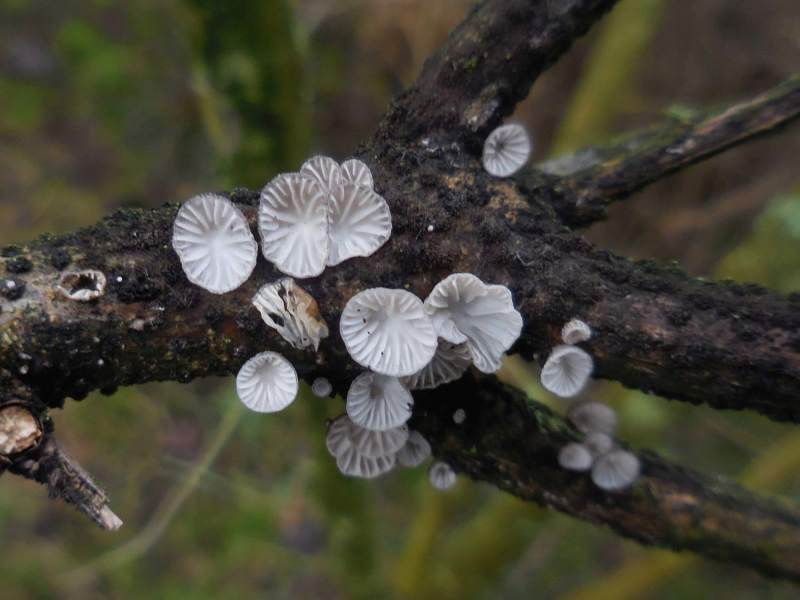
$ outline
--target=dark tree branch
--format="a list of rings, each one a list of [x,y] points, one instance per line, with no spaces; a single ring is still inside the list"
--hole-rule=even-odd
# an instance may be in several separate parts
[[[797,304],[755,287],[694,281],[676,269],[627,260],[598,249],[564,227],[552,207],[560,193],[546,176],[525,184],[488,177],[472,149],[478,134],[508,112],[532,79],[612,2],[498,2],[484,2],[451,38],[446,49],[430,61],[420,82],[396,103],[359,155],[372,167],[377,190],[385,196],[393,214],[393,238],[372,258],[351,260],[301,284],[316,299],[332,333],[316,353],[295,350],[264,324],[250,300],[259,286],[283,276],[261,258],[250,280],[237,290],[218,297],[188,283],[170,243],[175,204],[155,210],[121,210],[95,226],[64,236],[46,236],[23,247],[4,248],[0,257],[6,276],[0,283],[0,402],[22,402],[43,419],[46,408],[62,406],[65,397],[83,398],[89,391],[158,380],[188,381],[199,376],[234,374],[248,357],[266,349],[278,350],[294,363],[301,377],[327,376],[341,392],[360,370],[348,357],[338,335],[338,317],[350,296],[368,287],[406,288],[425,298],[436,282],[452,272],[472,272],[486,281],[510,286],[526,323],[517,350],[541,358],[557,342],[562,323],[577,315],[596,330],[588,349],[596,359],[598,376],[681,400],[739,409],[752,408],[778,419],[800,420],[800,312]],[[794,514],[732,489],[729,504],[696,477],[644,455],[646,480],[629,494],[608,497],[553,467],[553,445],[568,436],[561,425],[541,426],[546,444],[530,435],[532,424],[548,417],[540,411],[528,414],[502,399],[506,391],[490,382],[478,396],[501,412],[486,423],[504,426],[471,433],[487,454],[469,455],[466,437],[461,451],[427,410],[417,413],[417,425],[432,436],[439,452],[465,471],[529,499],[539,499],[579,517],[606,522],[627,519],[618,529],[639,540],[695,549],[717,557],[753,561],[767,572],[796,576],[789,557],[760,558],[736,533],[735,525],[759,518],[782,534],[795,528]],[[46,482],[72,480],[71,490],[93,489],[53,451],[51,431],[29,465],[19,456],[3,457],[10,470]],[[57,288],[65,270],[98,269],[109,282],[102,296],[90,302],[69,301]],[[520,468],[536,447],[552,459],[544,480],[555,489],[551,497]],[[679,512],[710,517],[702,526],[707,542],[693,542]],[[258,194],[238,189],[230,194],[254,225]],[[453,81],[444,76],[456,56],[467,56],[467,48],[479,59],[472,77],[460,62]],[[495,58],[501,24],[509,26],[510,54]],[[689,491],[704,499],[702,511],[676,504]],[[669,519],[652,523],[658,508],[671,511]],[[99,491],[76,504],[94,506],[92,497],[106,499]]]
[[[543,405],[527,401],[523,394],[490,378],[475,379],[470,376],[437,391],[419,395],[413,424],[432,442],[435,454],[469,477],[495,485],[523,499],[535,502],[584,520],[608,526],[619,534],[645,544],[680,550],[691,550],[708,557],[737,563],[768,575],[800,580],[800,505],[760,496],[721,478],[711,478],[669,462],[648,451],[636,452],[642,463],[642,475],[632,487],[620,492],[604,492],[592,484],[588,473],[573,473],[559,467],[556,456],[562,446],[579,435],[569,425]],[[459,408],[465,409],[466,419],[462,425],[454,424],[452,414]]]
[[[560,193],[554,200],[554,207],[564,223],[571,226],[584,226],[606,217],[608,205],[617,200],[624,199],[638,190],[675,172],[720,153],[732,147],[777,130],[800,117],[800,76],[796,76],[749,100],[732,105],[720,110],[702,112],[687,118],[670,120],[665,124],[637,132],[607,146],[586,149],[569,156],[557,158],[539,166],[540,170],[558,177],[554,185]],[[528,174],[535,179],[541,175]]]
[[[605,13],[615,5],[617,0],[504,0],[481,2],[452,34],[444,46],[427,61],[417,82],[394,102],[382,125],[399,140],[415,142],[422,136],[434,137],[438,144],[461,138],[476,143],[512,111],[515,105],[526,96],[532,83]]]

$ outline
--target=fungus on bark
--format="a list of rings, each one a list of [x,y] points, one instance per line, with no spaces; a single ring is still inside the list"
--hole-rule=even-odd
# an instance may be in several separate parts
[[[565,398],[573,397],[581,391],[588,381],[593,370],[593,361],[590,355],[576,346],[560,345],[554,348],[542,368],[540,376],[541,383],[547,390],[560,397]]]
[[[104,295],[107,283],[107,279],[104,273],[98,270],[90,269],[64,273],[60,278],[57,288],[62,295],[71,300],[83,302],[94,300]]]
[[[451,488],[456,483],[456,473],[446,462],[438,461],[432,464],[429,470],[429,479],[434,488],[441,491]]]
[[[402,385],[397,377],[384,375],[372,372],[366,372],[353,379],[347,395],[346,410],[353,422],[367,429],[374,431],[383,431],[397,427],[406,423],[412,414],[413,398],[410,392]]]
[[[331,384],[329,380],[325,378],[319,377],[312,382],[311,389],[312,393],[317,397],[321,398],[325,398],[329,397],[333,389]]]
[[[412,430],[404,446],[397,452],[396,459],[399,464],[404,467],[411,468],[417,467],[427,460],[431,455],[431,446],[419,431]]]
[[[526,164],[530,156],[532,145],[525,128],[518,124],[507,124],[494,129],[485,140],[483,150],[483,164],[486,171],[496,177],[510,177]]]
[[[589,326],[584,322],[578,319],[572,319],[563,326],[561,333],[562,341],[568,345],[572,345],[587,341],[591,338],[592,332]]]
[[[577,403],[568,410],[567,417],[578,430],[584,433],[595,432],[601,432],[610,435],[615,433],[617,426],[617,417],[615,411],[608,406],[602,403],[594,401],[587,401]]]
[[[346,415],[341,415],[330,424],[326,437],[326,446],[330,454],[335,458],[337,466],[341,473],[347,476],[371,479],[392,470],[395,464],[395,452],[382,456],[367,456],[359,448],[355,440],[356,433],[360,428]]]
[[[460,379],[468,368],[472,360],[470,351],[466,344],[454,344],[440,338],[433,358],[428,364],[415,374],[401,379],[402,383],[410,390],[425,389],[433,389],[439,386]]]
[[[370,430],[353,423],[350,432],[350,439],[359,453],[368,458],[377,458],[396,454],[406,443],[409,437],[409,429],[404,425],[389,429],[380,431]]]
[[[343,180],[343,174],[342,169],[335,160],[327,156],[317,155],[305,161],[301,167],[300,174],[314,180],[324,189],[327,194],[331,194],[334,188],[340,185]]]
[[[609,435],[603,432],[595,431],[587,434],[583,440],[583,444],[594,458],[597,458],[604,455],[613,450],[615,446],[613,438]]]
[[[583,444],[572,442],[561,448],[558,455],[558,461],[560,466],[568,470],[577,471],[587,471],[592,467],[593,457],[588,448]]]
[[[177,213],[173,227],[172,245],[180,260],[183,270],[190,282],[216,294],[222,294],[237,288],[248,279],[256,264],[258,249],[257,244],[243,213],[228,199],[214,194],[201,194],[184,202]]]
[[[327,324],[321,315],[317,301],[291,278],[285,278],[263,285],[253,298],[252,303],[258,310],[266,324],[276,330],[292,347],[299,349],[312,348],[317,351],[321,340],[329,336],[329,330]]]
[[[278,353],[267,351],[258,354],[246,362],[241,368],[236,377],[236,391],[241,401],[250,409],[256,412],[268,413],[281,411],[293,402],[297,395],[299,387],[297,374],[291,363]]]
[[[593,482],[600,488],[607,491],[615,491],[623,489],[629,486],[638,478],[641,467],[639,459],[633,453],[619,449],[607,453],[597,459],[592,468],[591,477]]]
[[[372,174],[368,166],[363,162],[357,159],[350,159],[342,163],[341,167],[344,180],[349,181],[355,184],[372,189],[374,186],[374,182]]]
[[[327,265],[334,266],[350,258],[371,256],[391,237],[392,223],[390,210],[384,198],[376,193],[369,187],[364,187],[348,180],[332,189],[329,201],[328,213],[330,248]]]

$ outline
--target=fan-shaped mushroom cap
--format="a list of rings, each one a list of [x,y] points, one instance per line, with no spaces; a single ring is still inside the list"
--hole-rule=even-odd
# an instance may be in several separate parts
[[[584,433],[595,432],[601,432],[612,436],[615,432],[617,427],[617,416],[613,409],[602,403],[594,401],[578,402],[570,408],[567,415],[569,419],[578,430]]]
[[[311,158],[304,162],[299,173],[314,180],[322,186],[326,193],[330,194],[334,188],[342,183],[343,179],[342,169],[336,161],[329,157],[319,155]]]
[[[634,454],[620,449],[608,453],[598,459],[593,466],[591,476],[593,481],[599,488],[609,491],[620,490],[632,484],[638,477],[640,473],[640,461]]]
[[[251,301],[260,313],[265,323],[279,332],[281,336],[295,348],[300,349],[309,348],[318,349],[320,341],[330,335],[327,324],[320,314],[319,306],[314,298],[291,278],[285,278],[262,286]]]
[[[368,166],[363,162],[357,159],[351,159],[342,163],[341,167],[344,180],[352,182],[358,185],[372,189],[374,185],[373,176]]]
[[[247,361],[241,368],[236,377],[236,391],[241,401],[251,410],[264,413],[276,412],[282,410],[294,401],[297,395],[299,386],[297,374],[291,363],[278,353],[268,351],[256,355]]]
[[[397,427],[405,423],[411,416],[411,411],[413,404],[413,398],[411,394],[400,382],[396,377],[366,371],[354,379],[348,392],[346,406],[347,413],[354,423],[373,431],[383,431]]]
[[[503,353],[509,349],[520,335],[522,327],[522,317],[514,308],[510,289],[500,285],[487,285],[471,273],[454,273],[437,284],[426,299],[424,305],[435,326],[438,336],[452,343],[467,343],[475,367],[486,373],[493,373],[500,368]]]
[[[563,326],[561,334],[562,340],[565,344],[572,345],[590,340],[592,333],[590,327],[585,323],[578,319],[572,319]]]
[[[431,453],[431,449],[430,445],[424,437],[418,431],[411,431],[408,439],[405,444],[397,453],[396,458],[398,463],[403,466],[409,468],[417,467],[430,457]]]
[[[432,389],[458,379],[465,373],[471,363],[471,354],[466,344],[454,344],[440,338],[434,358],[422,369],[411,376],[402,378],[401,382],[410,390],[423,389]]]
[[[486,171],[495,177],[507,177],[517,172],[529,159],[532,147],[530,139],[524,127],[518,124],[507,124],[494,129],[485,140],[483,151],[483,164]]]
[[[351,429],[351,441],[360,454],[369,458],[376,458],[396,454],[406,443],[409,437],[409,430],[405,425],[382,431],[372,431],[359,426],[354,423]]]
[[[384,199],[370,188],[358,185],[348,180],[332,188],[328,214],[330,242],[330,249],[327,265],[334,266],[352,257],[367,257],[377,251],[391,236],[392,225],[390,209]]]
[[[338,417],[331,422],[328,428],[326,436],[326,446],[330,454],[335,458],[342,454],[352,445],[351,436],[352,422],[346,414]]]
[[[433,358],[438,343],[432,323],[425,313],[422,303],[416,296],[404,290],[375,288],[363,291],[353,296],[343,310],[340,321],[340,334],[351,357],[358,363],[378,373],[395,376],[408,376],[420,370]]]
[[[450,488],[456,483],[456,474],[452,468],[446,462],[438,461],[432,464],[429,470],[429,479],[434,488],[442,491]]]
[[[244,214],[230,200],[214,194],[202,194],[188,200],[180,207],[173,225],[172,245],[180,260],[183,270],[190,282],[216,294],[221,294],[235,289],[248,279],[256,264],[258,247]]]
[[[316,397],[323,398],[329,397],[333,389],[331,384],[329,380],[325,378],[320,377],[315,379],[312,383],[311,388],[312,392]]]
[[[316,180],[297,173],[278,175],[262,189],[258,220],[263,253],[279,270],[292,276],[301,278],[317,276],[323,272],[328,257],[329,245],[327,216],[329,195]]]
[[[560,397],[567,398],[574,396],[580,392],[588,381],[593,370],[593,361],[590,355],[576,346],[560,345],[553,349],[541,371],[540,379],[543,386],[549,391]]]
[[[341,473],[348,476],[369,479],[375,478],[390,471],[394,468],[396,461],[395,454],[373,458],[367,457],[360,453],[355,447],[351,445],[340,454],[336,459],[337,466]]]
[[[591,453],[584,445],[573,442],[564,446],[560,451],[558,457],[558,461],[560,466],[566,469],[576,471],[585,471],[590,469],[593,462],[593,458]]]
[[[597,458],[613,450],[614,448],[614,441],[612,437],[605,433],[601,432],[589,432],[584,439],[583,444],[594,458]]]

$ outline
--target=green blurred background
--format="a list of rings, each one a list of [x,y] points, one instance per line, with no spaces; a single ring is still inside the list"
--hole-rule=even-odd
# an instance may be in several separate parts
[[[595,527],[516,501],[484,485],[462,480],[447,494],[431,490],[424,469],[398,472],[373,483],[341,478],[323,445],[324,419],[341,411],[341,402],[315,400],[305,389],[300,400],[276,417],[243,415],[228,379],[125,388],[112,397],[93,396],[54,415],[63,445],[106,486],[126,527],[115,533],[102,533],[66,505],[47,500],[42,487],[7,476],[0,481],[0,598],[214,598],[593,598],[798,598],[797,588],[721,564],[641,547]],[[370,133],[391,97],[403,89],[472,3],[465,0],[277,0],[268,2],[193,0],[0,0],[0,246],[91,224],[118,206],[156,206],[209,190],[261,186],[276,172],[296,169],[304,157],[320,150],[342,160]],[[536,161],[663,118],[753,94],[776,83],[800,67],[800,5],[794,0],[763,0],[759,2],[623,0],[617,10],[543,77],[516,115],[534,133]],[[612,210],[612,219],[587,231],[592,240],[628,255],[680,261],[695,275],[755,281],[786,292],[800,290],[800,132],[797,127],[671,177]],[[603,381],[588,391],[620,411],[623,438],[685,463],[797,499],[800,489],[800,432],[752,414],[723,413],[658,399]],[[502,376],[539,400],[558,406],[537,384],[537,369],[511,358]]]

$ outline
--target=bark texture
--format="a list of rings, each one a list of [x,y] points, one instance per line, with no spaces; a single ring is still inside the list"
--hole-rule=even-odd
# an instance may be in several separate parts
[[[615,167],[607,165],[581,177],[538,172],[521,179],[497,180],[481,170],[480,150],[484,134],[512,109],[538,75],[614,3],[609,0],[521,1],[495,0],[479,4],[425,68],[418,82],[394,103],[373,136],[355,153],[372,168],[377,190],[386,197],[393,214],[393,236],[375,257],[348,261],[300,284],[316,299],[332,333],[316,353],[296,350],[265,325],[250,300],[260,286],[283,276],[261,257],[252,278],[239,289],[219,297],[188,283],[170,243],[176,203],[154,210],[125,209],[91,227],[66,236],[45,236],[25,246],[3,248],[0,311],[0,402],[22,402],[44,421],[48,409],[62,406],[66,396],[79,400],[95,389],[110,392],[120,386],[158,380],[188,381],[199,376],[234,374],[248,357],[266,349],[279,351],[293,362],[302,378],[327,377],[341,393],[360,370],[348,357],[338,335],[338,318],[349,297],[368,287],[406,288],[424,298],[438,281],[452,272],[472,272],[488,282],[510,286],[526,325],[515,350],[543,361],[567,319],[579,316],[596,332],[586,348],[596,360],[596,375],[674,399],[732,409],[753,409],[779,420],[800,421],[800,298],[783,298],[757,286],[692,280],[675,266],[628,260],[595,247],[564,225],[573,223],[564,190],[603,189]],[[648,543],[689,549],[752,566],[765,573],[800,579],[796,545],[800,536],[800,511],[669,464],[648,453],[642,455],[646,476],[625,494],[603,494],[582,478],[557,469],[554,456],[563,441],[575,435],[545,408],[525,406],[519,396],[488,377],[438,390],[420,397],[461,398],[478,418],[454,432],[435,402],[422,402],[414,420],[439,452],[465,474],[593,522],[606,523],[624,535]],[[80,495],[89,486],[54,457],[52,428],[47,428],[43,444],[6,460],[12,472],[44,482],[67,481],[50,489],[90,514],[103,493]],[[649,181],[727,146],[714,137],[694,158],[672,163],[653,160],[655,143],[626,153],[625,165],[655,165],[650,173],[633,168],[632,185],[616,187],[606,198],[620,198]],[[64,274],[83,269],[101,270],[107,282],[104,294],[88,303],[70,300],[57,288]],[[259,193],[238,188],[229,193],[254,226]],[[680,135],[701,136],[714,127],[700,120]],[[795,112],[800,99],[792,91],[787,101]],[[770,128],[759,118],[741,127]]]

